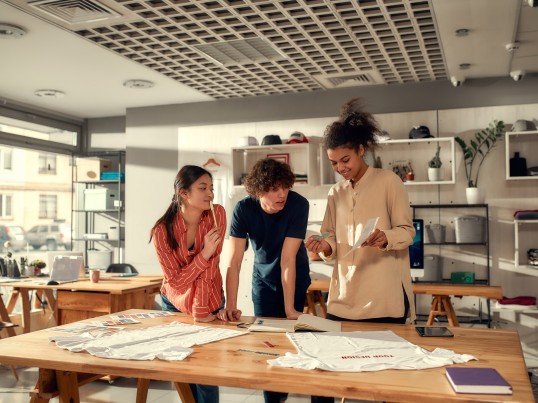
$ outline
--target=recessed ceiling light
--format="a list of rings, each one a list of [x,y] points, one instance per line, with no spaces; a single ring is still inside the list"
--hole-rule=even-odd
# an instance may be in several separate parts
[[[135,79],[133,80],[128,80],[123,83],[124,86],[128,88],[140,89],[144,89],[151,88],[155,85],[152,81]]]
[[[460,28],[455,31],[456,36],[461,37],[467,36],[469,33],[469,29],[465,28]]]
[[[9,39],[16,39],[21,37],[25,35],[26,31],[22,28],[15,25],[4,23],[0,23],[0,38]]]
[[[36,90],[34,94],[39,97],[50,98],[60,98],[64,97],[65,93],[64,92],[52,89],[44,89],[40,90]]]

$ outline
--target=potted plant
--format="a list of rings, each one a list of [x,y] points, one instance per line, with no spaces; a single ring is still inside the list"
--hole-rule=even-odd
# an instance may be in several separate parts
[[[491,151],[504,132],[505,126],[504,122],[495,120],[494,122],[490,123],[488,127],[475,133],[473,138],[470,139],[469,145],[459,136],[455,137],[455,140],[459,145],[462,150],[464,158],[464,164],[467,183],[467,198],[470,205],[483,202],[478,190],[478,182],[480,170],[485,158]]]
[[[439,156],[440,152],[440,145],[437,145],[437,150],[434,156],[428,163],[428,177],[429,181],[440,181],[441,179],[441,170],[442,162]]]

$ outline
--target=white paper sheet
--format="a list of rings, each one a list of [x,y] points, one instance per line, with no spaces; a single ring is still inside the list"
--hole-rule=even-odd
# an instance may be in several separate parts
[[[360,248],[362,244],[375,229],[378,221],[380,217],[374,217],[370,219],[369,219],[365,225],[358,239],[353,246],[344,257],[348,256],[351,252]]]

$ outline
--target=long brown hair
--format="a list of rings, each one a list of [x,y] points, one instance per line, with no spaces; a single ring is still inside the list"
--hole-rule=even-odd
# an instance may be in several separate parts
[[[180,209],[181,203],[181,198],[178,193],[182,190],[189,190],[194,182],[195,182],[202,176],[207,174],[212,178],[211,173],[205,169],[201,167],[193,165],[184,165],[177,174],[174,183],[174,194],[171,203],[163,215],[155,223],[150,232],[149,242],[151,242],[155,230],[160,224],[164,222],[166,226],[167,236],[167,242],[171,249],[174,250],[178,248],[179,244],[173,232],[173,222],[174,218]]]

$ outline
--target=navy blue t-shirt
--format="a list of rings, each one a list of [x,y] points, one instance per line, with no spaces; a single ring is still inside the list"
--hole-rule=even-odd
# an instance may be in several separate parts
[[[284,209],[275,214],[267,214],[261,207],[259,200],[249,196],[238,202],[234,209],[230,229],[230,236],[238,238],[249,238],[254,252],[254,264],[252,284],[252,300],[256,302],[283,304],[283,294],[280,263],[283,244],[286,237],[305,239],[308,218],[309,204],[306,198],[290,190]],[[307,289],[310,284],[309,265],[308,255],[303,242],[298,250],[296,260],[296,267],[295,306],[303,307]]]

